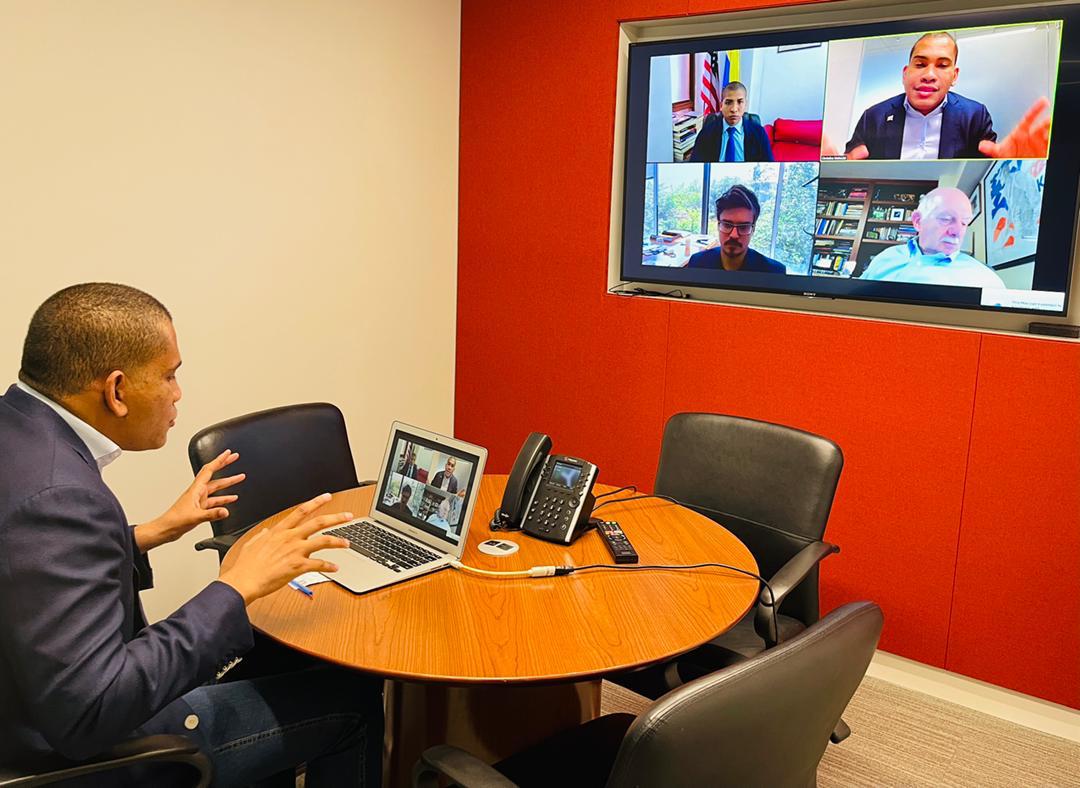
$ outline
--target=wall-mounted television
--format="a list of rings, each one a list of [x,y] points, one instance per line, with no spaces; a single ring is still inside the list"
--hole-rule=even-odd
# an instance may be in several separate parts
[[[1080,6],[1056,5],[814,29],[796,29],[632,44],[629,51],[626,150],[620,275],[624,281],[888,302],[1060,316],[1067,313],[1080,171]]]

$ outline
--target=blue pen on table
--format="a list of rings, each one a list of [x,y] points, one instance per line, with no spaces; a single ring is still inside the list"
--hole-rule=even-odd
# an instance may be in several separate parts
[[[296,581],[297,580],[289,581],[288,585],[293,588],[307,596],[307,597],[312,598],[314,593],[311,589]]]

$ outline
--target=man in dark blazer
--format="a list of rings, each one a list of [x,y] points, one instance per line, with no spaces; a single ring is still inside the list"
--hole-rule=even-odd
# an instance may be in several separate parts
[[[444,469],[436,473],[430,484],[453,494],[458,492],[458,481],[454,475],[456,464],[456,458],[448,456]]]
[[[768,137],[763,127],[746,113],[747,105],[747,90],[742,83],[733,81],[727,84],[721,92],[721,113],[708,115],[696,138],[691,157],[691,162],[773,162],[774,158]]]
[[[84,760],[131,736],[159,733],[187,734],[213,759],[216,784],[249,783],[292,769],[306,760],[322,784],[360,785],[363,759],[376,762],[366,775],[376,786],[379,743],[364,753],[365,736],[381,739],[378,694],[342,670],[316,669],[293,675],[207,685],[218,670],[253,646],[246,606],[304,572],[335,569],[309,554],[343,541],[317,532],[351,518],[344,514],[310,517],[328,495],[302,505],[293,516],[226,555],[218,578],[169,617],[148,627],[136,592],[149,583],[148,550],[176,539],[200,523],[223,518],[235,496],[222,493],[244,477],[210,478],[239,458],[228,450],[202,468],[189,488],[160,518],[131,527],[100,471],[123,452],[161,448],[177,414],[179,353],[169,311],[151,296],[123,285],[87,284],[56,292],[34,314],[26,337],[18,383],[0,398],[0,678],[0,764],[15,764],[49,752]],[[93,785],[156,782],[176,775],[143,769],[123,775],[93,776]]]
[[[951,91],[959,75],[957,43],[950,33],[937,32],[924,34],[913,46],[902,72],[903,93],[874,105],[863,112],[845,149],[847,159],[901,159],[906,160],[999,157],[1043,157],[1047,155],[1050,117],[1045,111],[1050,105],[1046,98],[1039,99],[1010,134],[998,144],[989,110],[982,104]]]

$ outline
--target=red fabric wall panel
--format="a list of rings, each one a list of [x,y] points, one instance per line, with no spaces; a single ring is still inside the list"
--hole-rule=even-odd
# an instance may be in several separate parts
[[[458,327],[455,430],[490,449],[490,471],[506,472],[528,431],[551,433],[557,450],[597,461],[603,482],[652,487],[664,419],[678,410],[716,410],[789,424],[830,436],[845,449],[846,464],[828,533],[844,550],[823,565],[823,609],[867,596],[882,603],[888,616],[882,646],[895,653],[1075,706],[1080,633],[1077,621],[1077,432],[1080,428],[1079,346],[879,322],[605,296],[613,154],[619,20],[732,10],[737,5],[708,0],[608,0],[604,2],[463,0],[462,33]],[[1049,611],[1050,591],[1038,603],[1032,575],[1051,565],[1061,571],[1054,587],[1070,599]],[[1072,449],[1049,448],[1043,432],[1073,440]],[[1049,642],[1038,617],[1046,615],[1061,639]],[[1005,519],[1015,524],[1011,541],[995,531]],[[1032,642],[1046,650],[1042,662],[1029,663]],[[1052,407],[1031,409],[1053,386]],[[1020,460],[1000,457],[1021,440]],[[1075,670],[1062,680],[1061,664],[1069,661]]]
[[[988,336],[983,339],[957,569],[947,669],[1080,708],[1080,419],[1080,346],[1045,340]]]
[[[870,598],[881,604],[887,617],[881,647],[928,664],[944,667],[949,612],[979,340],[978,335],[876,322],[704,305],[675,305],[672,311],[664,417],[682,411],[721,412],[778,422],[830,437],[842,447],[846,462],[826,536],[843,550],[823,564],[822,606],[825,611],[851,600]]]

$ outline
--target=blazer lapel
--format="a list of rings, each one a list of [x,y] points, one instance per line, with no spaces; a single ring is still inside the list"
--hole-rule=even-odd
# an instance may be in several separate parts
[[[906,114],[903,101],[905,96],[901,95],[892,102],[884,122],[884,149],[882,158],[889,159],[900,159],[901,157],[904,128]]]
[[[939,143],[938,158],[943,159],[954,158],[961,155],[964,146],[963,142],[962,123],[964,119],[957,107],[958,102],[951,92],[946,95],[946,103],[943,109],[941,129]]]

